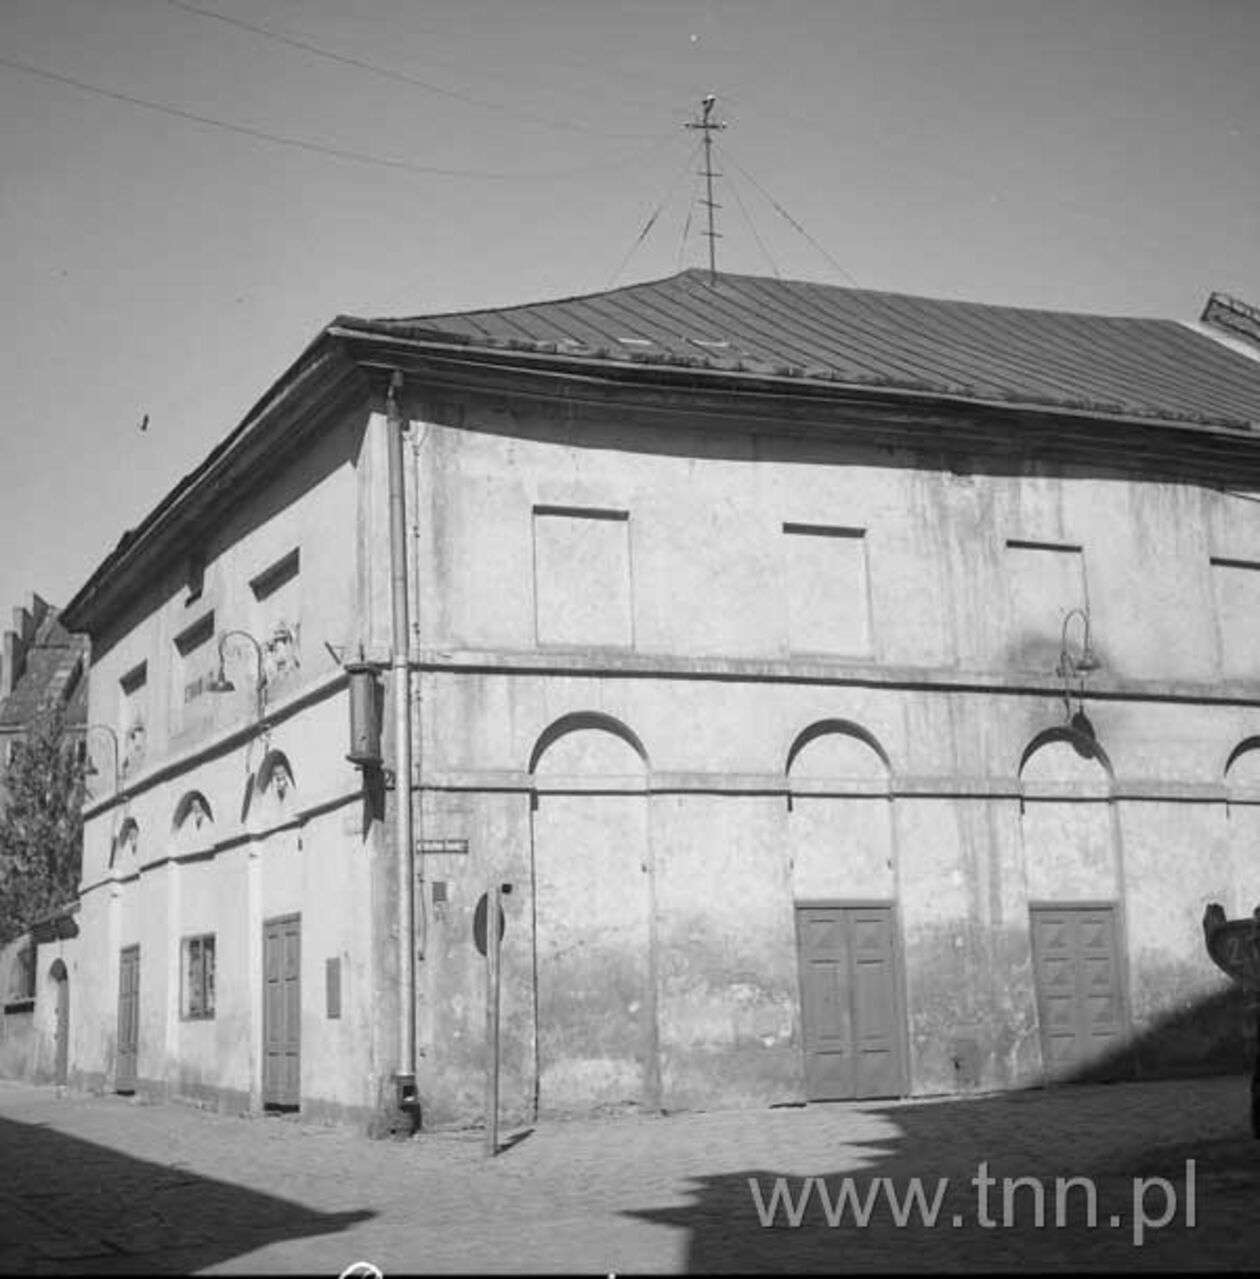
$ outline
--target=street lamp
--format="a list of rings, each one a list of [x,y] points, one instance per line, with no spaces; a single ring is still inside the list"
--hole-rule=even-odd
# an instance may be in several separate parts
[[[88,735],[93,731],[104,732],[108,735],[113,745],[113,789],[116,793],[120,786],[120,749],[118,735],[114,729],[104,724],[93,724],[87,726],[84,731],[85,742]],[[94,777],[99,775],[99,771],[89,753],[84,772],[85,776]]]
[[[226,675],[225,667],[227,641],[234,637],[245,639],[252,645],[257,662],[256,699],[256,712],[258,719],[262,718],[265,705],[265,694],[267,682],[262,646],[248,631],[233,629],[224,632],[220,638],[218,647],[219,657],[218,671],[207,687],[211,693],[229,693],[235,691],[236,686]]]
[[[1099,670],[1102,664],[1093,650],[1091,644],[1090,618],[1087,610],[1075,607],[1064,616],[1061,633],[1061,648],[1056,672],[1063,681],[1065,713],[1070,724],[1088,736],[1092,736],[1092,727],[1084,713],[1082,705],[1085,678],[1089,673]],[[1080,655],[1075,657],[1070,650],[1068,638],[1069,625],[1074,617],[1081,619],[1083,631]],[[1070,681],[1075,678],[1078,682],[1078,708],[1075,716],[1071,714]]]

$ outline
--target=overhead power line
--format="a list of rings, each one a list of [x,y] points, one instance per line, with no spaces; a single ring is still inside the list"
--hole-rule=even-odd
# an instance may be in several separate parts
[[[74,87],[82,91],[185,120],[284,146],[365,164],[428,175],[501,181],[550,179],[577,176],[599,169],[624,164],[624,159],[602,161],[591,165],[565,170],[539,171],[506,171],[452,168],[419,164],[405,160],[379,156],[354,150],[276,134],[265,130],[204,115],[152,100],[113,90],[14,59],[0,56],[0,64],[36,77]]]
[[[171,7],[234,27],[318,57],[412,86],[423,91],[487,109],[508,113],[518,119],[526,119],[557,129],[614,138],[636,138],[648,136],[643,134],[611,134],[605,129],[586,126],[573,119],[554,117],[431,83],[418,77],[350,55],[337,52],[265,27],[181,0],[166,0]]]

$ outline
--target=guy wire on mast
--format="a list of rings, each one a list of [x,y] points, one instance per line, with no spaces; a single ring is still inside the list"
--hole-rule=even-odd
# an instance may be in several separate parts
[[[711,120],[711,114],[716,101],[716,95],[707,94],[702,101],[702,114],[699,120],[686,122],[684,128],[703,130],[704,156],[704,173],[707,196],[702,202],[707,206],[707,231],[703,232],[709,239],[709,282],[712,287],[716,282],[715,242],[719,235],[714,228],[714,211],[720,207],[713,199],[713,179],[723,175],[713,173],[711,152],[713,132],[727,128],[725,122]]]

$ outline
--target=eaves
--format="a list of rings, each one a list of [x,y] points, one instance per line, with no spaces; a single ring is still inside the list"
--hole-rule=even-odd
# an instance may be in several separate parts
[[[342,345],[323,331],[260,399],[230,435],[176,485],[134,530],[129,530],[62,611],[61,620],[70,629],[97,637],[110,621],[131,606],[152,581],[186,553],[208,528],[221,521],[226,507],[240,502],[285,464],[299,448],[322,429],[329,417],[357,395],[366,394],[362,371],[346,355]]]
[[[1260,434],[1248,423],[1125,413],[1102,406],[992,399],[884,384],[862,384],[693,363],[685,367],[652,363],[641,357],[612,360],[584,355],[401,336],[340,316],[328,332],[343,341],[354,362],[378,377],[400,367],[428,391],[511,396],[578,407],[633,409],[665,416],[684,414],[688,425],[726,430],[737,424],[774,434],[839,435],[884,446],[926,449],[1006,460],[1031,459],[1210,484],[1260,485]]]

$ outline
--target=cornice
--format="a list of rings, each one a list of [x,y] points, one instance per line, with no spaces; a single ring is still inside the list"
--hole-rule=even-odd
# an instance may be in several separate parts
[[[837,435],[882,446],[955,453],[1013,463],[1023,459],[1092,466],[1168,479],[1240,485],[1260,482],[1260,434],[1245,426],[1122,414],[1081,407],[983,399],[880,385],[861,385],[704,367],[652,365],[639,360],[617,360],[424,340],[360,329],[338,322],[328,332],[344,341],[356,362],[378,378],[399,367],[428,392],[506,397],[563,404],[567,412],[615,408],[668,418],[684,414],[690,426],[721,430],[762,430],[771,435]]]

